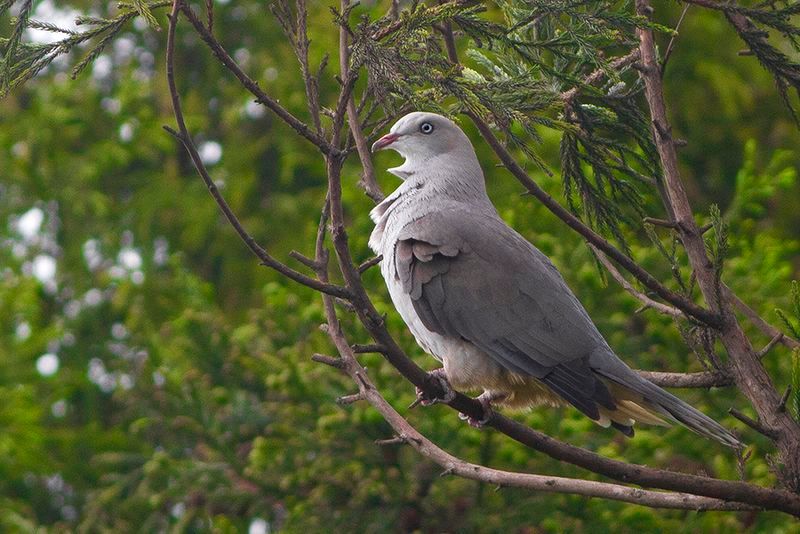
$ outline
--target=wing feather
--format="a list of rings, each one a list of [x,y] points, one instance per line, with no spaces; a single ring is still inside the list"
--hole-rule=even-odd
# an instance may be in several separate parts
[[[490,216],[459,210],[446,210],[430,214],[409,224],[400,232],[394,253],[395,275],[411,298],[415,310],[426,327],[436,333],[469,340],[510,372],[536,377],[592,419],[600,419],[599,405],[612,410],[616,407],[611,394],[589,365],[589,356],[606,343],[556,269],[544,255],[500,220]]]

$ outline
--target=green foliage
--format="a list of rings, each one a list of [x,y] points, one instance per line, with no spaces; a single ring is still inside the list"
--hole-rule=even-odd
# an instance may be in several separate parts
[[[91,16],[81,31],[62,28],[56,43],[37,43],[6,14],[0,16],[9,37],[2,45],[9,95],[0,102],[0,469],[0,531],[245,531],[256,518],[267,521],[273,531],[544,531],[798,532],[797,525],[778,513],[743,515],[654,510],[618,503],[487,487],[441,473],[408,447],[376,447],[374,440],[390,437],[388,425],[364,404],[340,409],[333,400],[352,391],[353,384],[308,358],[315,352],[334,352],[318,326],[323,320],[319,298],[257,265],[226,225],[179,147],[160,128],[173,122],[164,88],[164,34],[151,31],[147,13],[160,18],[166,3],[68,3]],[[629,49],[636,20],[625,2],[547,2],[491,7],[417,6],[385,46],[374,47],[358,37],[388,27],[390,20],[355,26],[354,64],[369,70],[371,91],[389,107],[419,106],[455,114],[467,106],[503,130],[511,146],[537,160],[536,179],[555,197],[567,191],[575,210],[602,228],[602,217],[638,219],[641,210],[658,212],[651,181],[657,176],[647,118],[636,116],[641,97],[633,71],[591,87],[580,81]],[[795,174],[800,138],[774,100],[773,80],[748,58],[735,57],[741,41],[718,27],[721,16],[692,8],[665,77],[676,128],[690,142],[681,155],[689,190],[701,213],[718,204],[717,228],[729,227],[723,279],[767,318],[777,306],[796,329],[800,318],[787,288],[797,276],[799,192]],[[257,107],[182,23],[178,35],[178,78],[190,128],[211,156],[218,141],[222,156],[208,168],[248,230],[280,259],[293,249],[310,252],[323,193],[324,165],[318,153]],[[487,174],[487,185],[501,215],[554,260],[614,348],[637,368],[701,371],[707,359],[707,334],[649,311],[638,314],[639,302],[598,278],[591,254],[574,235],[519,189],[466,124]],[[514,416],[535,428],[617,459],[731,478],[738,478],[736,458],[681,428],[638,428],[634,441],[598,428],[574,410],[543,408]],[[246,70],[296,115],[308,120],[304,90],[294,54],[261,2],[216,4],[215,32]],[[451,453],[498,468],[583,477],[583,471],[533,453],[502,436],[465,427],[450,410],[436,407],[404,414],[425,434]],[[674,236],[664,229],[622,223],[617,230],[636,259],[676,289],[693,294],[685,258]],[[756,450],[745,466],[746,479],[762,485],[776,481],[763,455],[771,445],[725,414],[743,400],[731,389],[679,392],[680,396],[744,435]],[[354,185],[361,170],[353,162],[345,169],[345,205],[351,249],[358,260],[368,258],[369,202]],[[427,369],[437,364],[419,350],[389,302],[377,271],[365,274],[365,282],[398,341]],[[415,393],[377,354],[361,360],[393,406],[408,406]],[[429,25],[448,21],[474,39],[460,54],[469,68],[457,73],[438,58],[442,44]],[[311,65],[319,65],[338,44],[329,10],[310,11]],[[779,387],[798,386],[799,357],[778,346],[765,359]],[[87,62],[77,83],[68,74],[109,37],[97,56],[114,66],[108,73]],[[56,32],[32,5],[25,27]],[[319,79],[324,104],[339,87],[331,72]],[[47,354],[57,357],[57,371],[43,375],[36,365]],[[560,96],[577,82],[581,90],[569,111]],[[657,12],[658,24],[675,24],[677,7]],[[344,325],[359,343],[367,338],[349,317]],[[360,6],[352,14],[380,18],[380,9]],[[395,163],[395,155],[377,155],[378,170]],[[22,2],[0,2],[22,20]],[[379,172],[385,191],[396,186],[394,178]],[[50,257],[57,265],[53,278],[44,276]],[[575,148],[562,158],[565,136]],[[787,404],[797,416],[798,396]]]

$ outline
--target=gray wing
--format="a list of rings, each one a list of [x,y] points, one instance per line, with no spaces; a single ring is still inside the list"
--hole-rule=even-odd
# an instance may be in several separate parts
[[[476,345],[503,367],[514,373],[536,377],[592,419],[599,419],[598,405],[615,409],[613,398],[590,366],[590,357],[597,359],[598,353],[612,353],[583,308],[547,257],[499,219],[489,215],[458,209],[451,209],[430,214],[409,224],[401,230],[395,246],[394,271],[396,278],[411,298],[416,312],[429,330],[445,335],[465,339]]]

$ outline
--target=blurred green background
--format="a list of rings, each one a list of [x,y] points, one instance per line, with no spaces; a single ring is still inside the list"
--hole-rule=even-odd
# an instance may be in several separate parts
[[[334,398],[353,391],[353,384],[310,359],[311,353],[333,351],[319,325],[323,320],[319,296],[260,267],[222,218],[185,154],[160,126],[173,123],[163,62],[166,35],[138,19],[74,82],[67,73],[77,58],[58,61],[30,83],[0,102],[0,531],[340,532],[424,531],[429,532],[800,532],[800,525],[779,513],[728,514],[654,510],[619,503],[490,487],[449,476],[407,448],[377,446],[372,441],[392,436],[388,425],[365,404],[339,408]],[[719,203],[730,225],[732,253],[723,279],[769,320],[776,321],[775,307],[789,308],[788,284],[800,271],[800,186],[797,181],[800,135],[769,77],[752,58],[736,56],[742,45],[720,14],[690,9],[665,77],[667,96],[676,135],[689,141],[680,154],[683,175],[698,214]],[[179,30],[177,64],[188,124],[218,185],[249,231],[279,259],[293,248],[310,254],[324,191],[324,166],[317,152],[252,101],[185,25]],[[490,193],[503,217],[552,257],[614,348],[634,366],[655,370],[701,370],[673,322],[651,311],[633,314],[640,305],[612,282],[606,288],[583,242],[520,189],[466,123],[483,163]],[[738,478],[736,460],[728,451],[681,428],[640,428],[632,441],[598,427],[573,409],[543,409],[516,416],[537,429],[612,457],[690,472]],[[216,34],[248,73],[298,116],[308,117],[297,62],[264,1],[216,2]],[[499,468],[571,476],[587,476],[489,431],[469,429],[450,409],[435,407],[407,413],[411,422],[443,448],[466,459]],[[775,482],[764,457],[770,444],[725,414],[732,405],[749,412],[746,400],[732,390],[680,391],[679,395],[741,433],[756,449],[745,470],[746,479],[763,485]],[[353,161],[346,168],[345,205],[354,257],[366,260],[370,202],[355,186],[360,170]],[[414,398],[413,388],[375,354],[362,359],[388,399],[401,409]],[[392,331],[423,367],[436,364],[418,348],[392,309],[376,269],[365,278]],[[311,4],[312,63],[317,64],[338,38],[327,3]],[[35,18],[68,22],[78,12],[106,13],[108,2],[35,2]],[[633,255],[666,281],[670,272],[657,251],[641,240],[632,242]],[[791,356],[780,346],[766,358],[780,388],[790,382]],[[398,155],[381,153],[375,160],[385,191],[397,184],[383,169],[397,164]],[[656,21],[674,26],[681,6],[656,1]],[[545,131],[539,153],[555,164],[558,160],[558,137]],[[530,167],[541,184],[561,199],[561,182]],[[337,90],[332,71],[323,77],[323,99]],[[368,341],[364,333],[348,318],[352,341]],[[368,4],[359,11],[381,16],[385,7]],[[38,31],[26,40],[48,38]]]

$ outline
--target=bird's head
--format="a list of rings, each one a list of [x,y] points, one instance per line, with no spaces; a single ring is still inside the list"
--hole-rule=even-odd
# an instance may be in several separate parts
[[[377,140],[372,146],[372,153],[387,148],[395,150],[410,162],[420,163],[433,157],[456,151],[472,150],[470,141],[460,128],[451,120],[438,114],[426,112],[412,112],[399,119],[391,128],[389,133]]]

